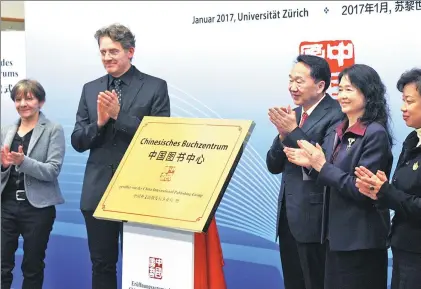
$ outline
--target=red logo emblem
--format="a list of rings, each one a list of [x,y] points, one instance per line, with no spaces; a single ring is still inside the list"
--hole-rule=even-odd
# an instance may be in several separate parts
[[[345,68],[351,66],[355,64],[355,55],[354,46],[351,40],[333,40],[329,41],[307,42],[301,42],[299,48],[299,53],[302,54],[313,55],[321,57],[325,59],[329,64],[331,71],[331,84],[328,91],[332,97],[336,98],[338,94],[338,88],[339,82],[338,77],[340,72]]]
[[[163,276],[162,275],[163,262],[161,258],[151,257],[149,257],[149,277],[153,279],[162,279]]]
[[[165,182],[170,182],[173,175],[174,175],[175,171],[175,166],[165,166],[165,168],[163,172],[161,173],[160,177],[160,181]]]

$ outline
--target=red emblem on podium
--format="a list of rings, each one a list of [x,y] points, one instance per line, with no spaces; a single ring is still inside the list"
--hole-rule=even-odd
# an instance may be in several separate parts
[[[149,257],[149,277],[153,279],[162,279],[162,273],[163,263],[162,258],[153,257]]]

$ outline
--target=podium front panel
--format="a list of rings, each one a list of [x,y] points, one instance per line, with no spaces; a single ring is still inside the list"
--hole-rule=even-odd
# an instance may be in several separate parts
[[[194,233],[177,231],[170,229],[163,229],[147,225],[142,225],[134,223],[124,223],[123,227],[122,282],[122,289],[152,288],[165,289],[193,289],[194,279]]]

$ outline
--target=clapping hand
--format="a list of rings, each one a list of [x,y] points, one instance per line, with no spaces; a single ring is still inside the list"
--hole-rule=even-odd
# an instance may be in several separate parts
[[[295,129],[297,127],[295,111],[290,108],[292,107],[288,106],[287,108],[283,107],[279,108],[278,107],[270,108],[268,113],[270,121],[274,124],[278,131],[281,136],[284,137],[289,133]]]
[[[100,92],[98,96],[98,103],[101,109],[107,113],[110,118],[117,119],[118,115],[120,111],[120,106],[117,94],[114,89],[112,92],[108,91],[102,92]]]
[[[8,146],[6,145],[1,148],[1,164],[4,169],[6,169],[12,164],[8,157],[10,153],[10,150]]]
[[[23,162],[24,158],[23,146],[21,144],[18,148],[18,152],[13,152],[13,151],[9,153],[9,159],[10,159],[12,164],[18,166]]]
[[[286,147],[284,147],[284,151],[289,161],[299,166],[310,168],[311,166],[311,157],[305,150],[301,149]]]
[[[375,174],[363,166],[355,167],[355,174],[357,178],[356,181],[356,186],[362,194],[374,200],[377,200],[377,195],[380,189],[384,183],[388,181],[386,174],[382,171],[378,170]]]
[[[24,159],[24,154],[22,145],[21,144],[18,148],[18,152],[11,152],[8,146],[4,146],[1,150],[1,156],[2,164],[3,168],[7,168],[11,165],[15,165],[20,166]]]
[[[325,156],[322,147],[318,144],[315,146],[305,140],[300,140],[296,142],[300,148],[300,149],[289,148],[285,148],[284,150],[287,156],[289,161],[297,165],[307,167],[307,168],[311,167],[319,172],[323,166],[326,162]]]

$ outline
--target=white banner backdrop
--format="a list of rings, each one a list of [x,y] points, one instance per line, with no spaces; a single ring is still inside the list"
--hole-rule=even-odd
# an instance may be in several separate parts
[[[1,31],[1,125],[3,126],[12,122],[18,117],[14,104],[10,98],[10,93],[14,85],[20,80],[26,78],[26,61],[25,38],[25,31]]]

